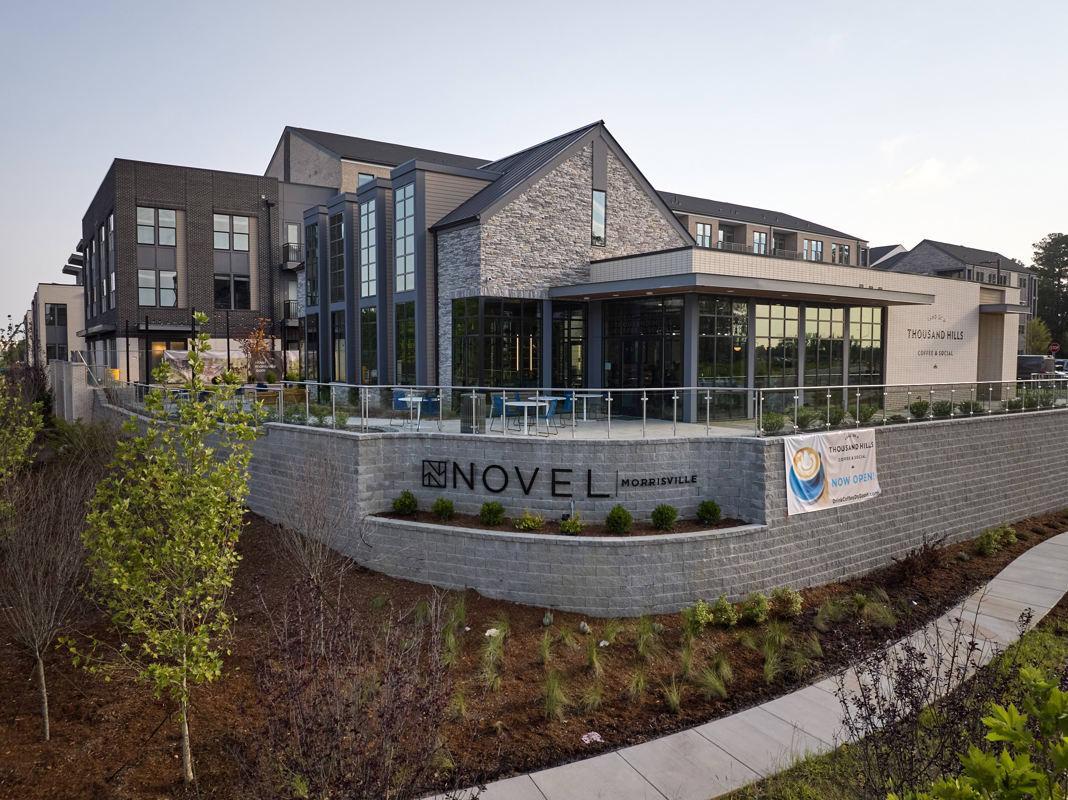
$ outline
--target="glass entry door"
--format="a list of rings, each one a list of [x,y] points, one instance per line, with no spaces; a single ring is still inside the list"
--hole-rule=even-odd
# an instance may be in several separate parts
[[[683,319],[683,298],[678,296],[612,301],[604,303],[604,386],[608,388],[632,390],[613,397],[613,415],[640,417],[642,413],[641,390],[680,386],[682,381],[683,353],[682,329]],[[651,417],[671,418],[673,407],[669,392],[647,392],[646,414]]]

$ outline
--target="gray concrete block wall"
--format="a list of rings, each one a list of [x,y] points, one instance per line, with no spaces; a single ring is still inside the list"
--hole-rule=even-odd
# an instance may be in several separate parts
[[[1060,479],[1068,470],[1068,413],[1060,410],[886,427],[875,430],[882,496],[864,503],[791,517],[786,514],[783,439],[732,438],[602,441],[400,433],[364,435],[270,423],[254,446],[249,507],[270,519],[282,519],[320,463],[331,463],[336,498],[352,510],[336,544],[365,566],[391,575],[450,588],[471,587],[488,596],[604,616],[676,611],[700,598],[734,597],[783,585],[805,587],[849,577],[886,565],[929,537],[948,536],[950,541],[971,537],[986,527],[1068,507],[1068,486]],[[522,468],[566,466],[576,469],[653,469],[676,473],[697,469],[700,481],[694,492],[681,487],[638,489],[615,498],[576,502],[576,509],[588,519],[598,519],[617,501],[643,517],[659,502],[671,502],[689,516],[701,498],[714,497],[728,514],[756,524],[733,529],[649,537],[597,538],[459,529],[377,517],[403,489],[411,489],[426,507],[439,495],[453,498],[458,510],[473,512],[484,499],[499,499],[511,513],[526,507],[553,518],[569,508],[568,500],[551,497],[544,481],[526,496],[422,488],[421,467],[423,458],[497,463]]]

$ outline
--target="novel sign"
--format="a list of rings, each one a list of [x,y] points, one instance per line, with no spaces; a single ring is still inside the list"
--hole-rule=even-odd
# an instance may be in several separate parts
[[[787,511],[789,515],[811,512],[860,502],[876,497],[880,494],[876,456],[875,433],[873,429],[784,437],[784,446],[786,481]]]

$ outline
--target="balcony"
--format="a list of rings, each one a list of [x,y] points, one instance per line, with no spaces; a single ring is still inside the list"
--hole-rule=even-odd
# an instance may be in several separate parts
[[[301,266],[303,262],[303,254],[302,249],[299,243],[284,243],[281,245],[282,253],[281,265],[283,269],[295,270]]]
[[[297,300],[285,300],[283,304],[283,318],[285,326],[290,327],[294,327],[299,325],[299,305]]]

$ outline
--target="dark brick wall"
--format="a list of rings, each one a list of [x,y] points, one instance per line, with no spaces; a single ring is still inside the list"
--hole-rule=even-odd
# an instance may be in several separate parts
[[[235,214],[256,218],[257,264],[252,265],[258,284],[258,310],[230,312],[231,338],[238,338],[253,328],[258,317],[275,318],[274,333],[279,337],[285,286],[280,267],[281,251],[279,229],[279,183],[275,178],[132,161],[115,160],[83,220],[83,236],[88,237],[115,209],[117,308],[87,321],[88,326],[104,323],[114,324],[120,334],[128,320],[132,328],[147,315],[152,323],[188,324],[191,307],[208,314],[211,335],[222,337],[225,333],[224,315],[213,308],[213,212]],[[185,211],[186,262],[188,278],[188,303],[184,306],[168,309],[138,307],[136,209],[138,205],[179,209]],[[261,195],[276,205],[268,211]]]

